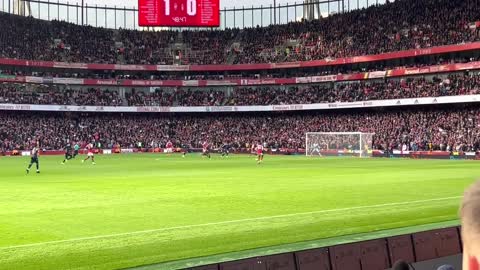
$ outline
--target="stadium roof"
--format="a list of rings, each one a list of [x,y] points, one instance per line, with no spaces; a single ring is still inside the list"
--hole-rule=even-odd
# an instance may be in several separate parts
[[[272,4],[274,0],[220,0],[221,8],[241,7],[243,6],[247,7],[252,6],[268,5]],[[136,8],[137,4],[137,1],[127,0],[83,0],[89,5],[99,5],[104,6],[102,5],[113,6],[123,6],[132,7],[132,3]],[[275,0],[277,4],[282,4],[290,3],[292,4],[296,2],[299,3],[303,2],[303,0]],[[377,0],[358,0],[360,6],[367,6],[367,1],[369,6]],[[60,2],[68,2],[73,3],[77,1],[73,0],[60,0]],[[356,3],[357,0],[355,0],[355,5]],[[380,2],[385,2],[384,0]]]

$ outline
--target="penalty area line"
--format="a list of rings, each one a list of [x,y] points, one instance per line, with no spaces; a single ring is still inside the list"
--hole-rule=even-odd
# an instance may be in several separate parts
[[[431,199],[411,201],[362,206],[345,208],[330,209],[296,213],[262,217],[233,220],[198,224],[186,225],[146,230],[137,231],[122,233],[84,237],[61,240],[51,241],[20,245],[0,247],[0,251],[5,250],[12,249],[33,247],[53,244],[57,244],[82,241],[126,236],[130,236],[140,234],[160,232],[169,230],[188,229],[199,227],[222,225],[246,222],[267,220],[281,218],[315,214],[319,214],[339,212],[345,211],[360,210],[372,208],[407,205],[450,200],[462,198],[462,196],[454,196],[448,197]]]

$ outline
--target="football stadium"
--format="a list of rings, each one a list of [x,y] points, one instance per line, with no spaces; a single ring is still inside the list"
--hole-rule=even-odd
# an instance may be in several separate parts
[[[0,270],[159,270],[453,270],[480,270],[480,121],[480,2],[476,0],[247,0],[131,0],[101,1],[0,0]]]

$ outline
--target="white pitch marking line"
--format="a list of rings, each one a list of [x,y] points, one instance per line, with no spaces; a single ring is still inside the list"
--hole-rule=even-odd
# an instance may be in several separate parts
[[[76,238],[63,240],[51,241],[36,243],[12,246],[4,247],[0,247],[0,251],[3,250],[38,246],[51,244],[55,244],[99,239],[140,234],[157,232],[180,229],[187,229],[191,228],[238,223],[252,221],[266,220],[279,218],[299,216],[301,215],[318,214],[346,211],[365,209],[390,206],[394,206],[414,204],[438,201],[442,201],[462,198],[462,196],[454,196],[452,197],[448,197],[432,199],[412,201],[382,204],[344,208],[331,209],[307,212],[296,213],[280,215],[262,217],[242,219],[209,223],[188,225],[147,230],[137,231],[106,235],[101,235],[97,236]]]

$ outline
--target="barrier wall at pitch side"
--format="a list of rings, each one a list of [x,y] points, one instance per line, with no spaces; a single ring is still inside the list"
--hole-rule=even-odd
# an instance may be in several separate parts
[[[401,259],[410,263],[422,262],[459,254],[462,252],[462,247],[459,227],[453,227],[451,228],[441,229],[411,234],[378,239],[361,242],[314,249],[260,257],[251,258],[240,260],[190,268],[186,269],[193,270],[383,270],[391,268],[396,261]]]

